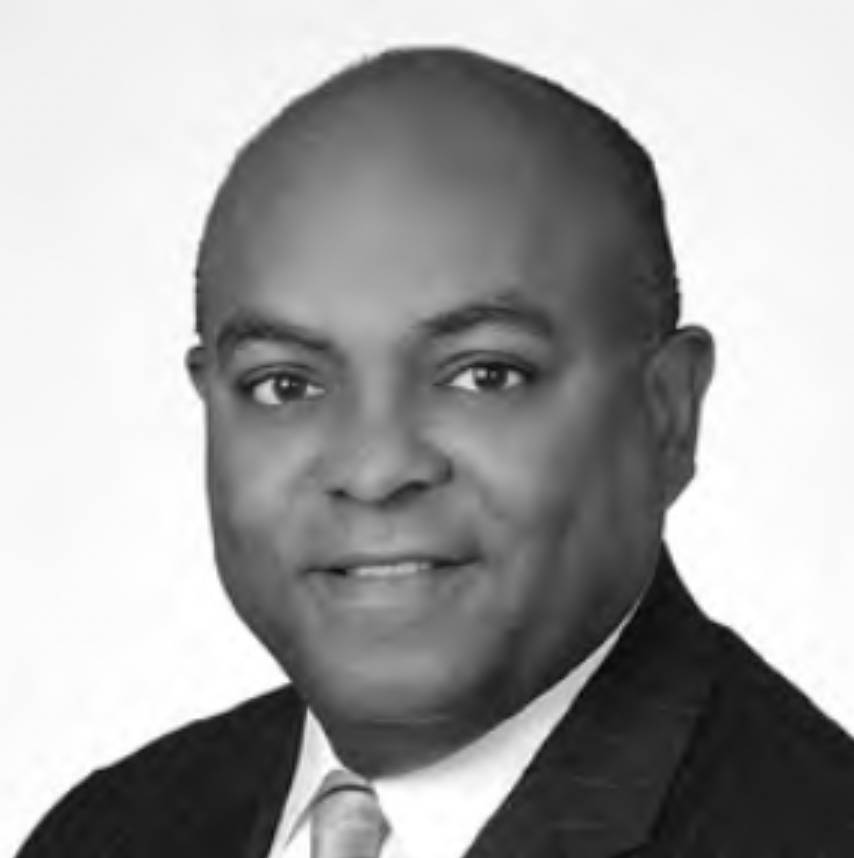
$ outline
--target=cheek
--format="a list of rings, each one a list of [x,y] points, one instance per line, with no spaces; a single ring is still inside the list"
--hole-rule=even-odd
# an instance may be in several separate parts
[[[239,521],[249,524],[254,520],[285,508],[298,493],[309,462],[315,454],[317,432],[312,430],[307,421],[284,414],[266,413],[237,406],[229,394],[223,393],[213,402],[208,414],[208,474],[211,492],[226,512]]]
[[[524,528],[542,523],[573,504],[573,497],[584,495],[584,487],[597,470],[597,464],[605,459],[604,453],[612,442],[607,429],[589,407],[557,401],[518,413],[506,413],[495,419],[469,422],[455,434],[453,455],[458,476],[475,489],[490,513]]]
[[[209,494],[216,546],[222,574],[226,580],[233,579],[236,585],[256,579],[273,587],[276,577],[287,577],[270,571],[284,570],[298,562],[302,553],[301,537],[305,515],[305,464],[311,452],[304,433],[247,431],[246,427],[223,420],[209,427],[208,468]]]
[[[538,406],[479,423],[472,422],[457,433],[455,456],[458,473],[476,495],[494,551],[518,558],[518,565],[529,569],[553,565],[557,554],[583,554],[608,549],[608,544],[619,542],[623,529],[632,530],[632,520],[650,505],[649,455],[635,410],[614,387],[583,380],[569,384]],[[583,565],[588,561],[579,556],[577,563]]]
[[[296,461],[289,449],[278,449],[278,445],[245,436],[235,438],[223,433],[211,433],[208,457],[209,494],[216,560],[221,582],[237,613],[276,657],[288,658],[303,622],[294,594],[304,554],[302,518]]]

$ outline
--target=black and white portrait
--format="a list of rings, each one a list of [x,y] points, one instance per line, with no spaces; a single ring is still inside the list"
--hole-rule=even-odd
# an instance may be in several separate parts
[[[3,597],[0,601],[0,852],[28,857],[476,858],[647,855],[841,856],[854,852],[854,550],[848,538],[854,468],[854,303],[849,282],[849,202],[854,194],[854,19],[843,3],[532,3],[244,2],[26,4],[12,0],[0,13],[2,292],[7,320],[0,344]]]

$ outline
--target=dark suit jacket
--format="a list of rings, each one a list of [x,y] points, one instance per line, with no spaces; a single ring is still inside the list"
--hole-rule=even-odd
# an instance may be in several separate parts
[[[706,619],[680,583],[665,551],[648,595],[608,659],[542,749],[506,802],[484,829],[466,858],[612,858],[618,856],[693,858],[854,858],[854,743],[732,633]],[[304,706],[287,688],[252,701],[224,715],[192,725],[157,742],[115,766],[95,773],[66,797],[35,832],[18,858],[266,858],[298,754]]]

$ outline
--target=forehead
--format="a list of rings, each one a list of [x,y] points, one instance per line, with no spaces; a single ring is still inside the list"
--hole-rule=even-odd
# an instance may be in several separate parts
[[[621,231],[619,207],[608,190],[583,170],[563,163],[549,138],[539,139],[493,111],[461,111],[458,104],[427,101],[417,109],[382,102],[309,124],[252,152],[233,177],[210,229],[200,270],[208,321],[221,319],[236,310],[299,313],[305,325],[377,326],[378,334],[397,321],[444,311],[452,304],[513,290],[556,310],[578,309],[596,288],[597,272],[614,252]]]

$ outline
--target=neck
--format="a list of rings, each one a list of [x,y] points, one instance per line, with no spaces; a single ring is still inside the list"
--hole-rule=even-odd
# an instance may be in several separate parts
[[[401,712],[394,716],[354,719],[352,710],[343,718],[314,709],[338,757],[344,765],[368,778],[397,775],[428,767],[464,749],[516,715],[569,675],[565,664],[538,678],[537,682],[522,683],[504,689],[481,689],[470,708],[462,711],[404,716]],[[578,668],[582,659],[572,658],[570,672]]]
[[[455,753],[480,738],[512,713],[497,712],[492,717],[467,720],[438,718],[433,720],[340,722],[335,719],[321,719],[330,741],[342,763],[350,769],[368,778],[396,775],[427,767]]]

